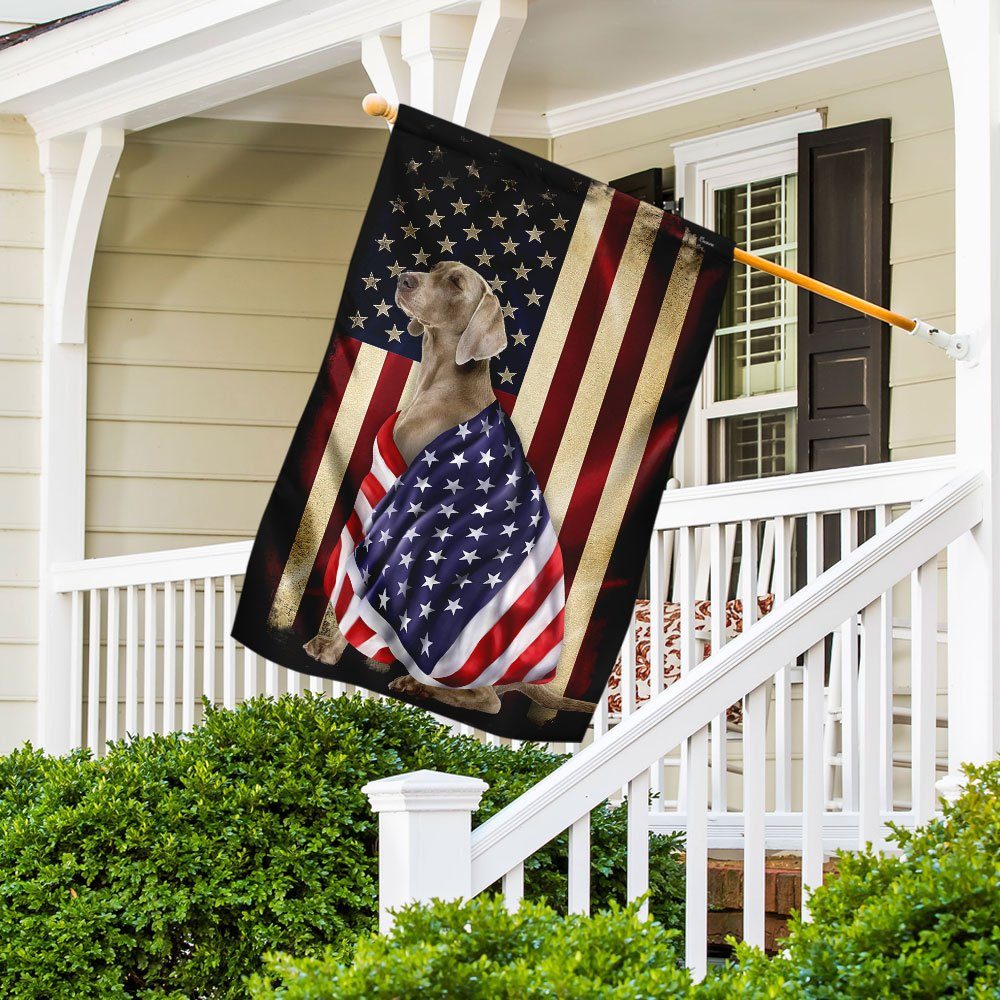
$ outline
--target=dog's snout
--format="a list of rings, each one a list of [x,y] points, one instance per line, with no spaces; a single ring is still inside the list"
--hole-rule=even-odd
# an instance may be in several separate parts
[[[416,288],[417,282],[417,276],[412,272],[403,272],[399,278],[399,283],[401,287],[408,289]]]

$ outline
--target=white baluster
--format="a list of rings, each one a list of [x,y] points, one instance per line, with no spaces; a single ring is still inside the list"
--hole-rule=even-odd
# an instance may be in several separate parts
[[[700,730],[688,740],[686,753],[687,773],[686,793],[687,833],[685,852],[686,876],[685,891],[685,961],[693,977],[698,981],[705,976],[707,969],[707,853],[708,731],[707,727]]]
[[[686,526],[678,530],[677,588],[680,611],[680,632],[679,637],[680,673],[682,678],[696,666],[695,613],[695,572],[694,529]],[[684,742],[681,747],[681,756],[678,781],[678,803],[684,803],[688,779],[687,756],[688,744]]]
[[[621,716],[622,720],[628,717],[636,710],[636,654],[635,631],[635,609],[633,604],[625,638],[621,649],[622,669],[621,694]]]
[[[164,625],[163,668],[164,684],[162,718],[162,731],[167,734],[176,730],[175,712],[176,708],[176,591],[174,581],[166,581],[164,585]]]
[[[268,696],[274,698],[278,698],[278,670],[277,665],[270,661],[266,661],[265,684],[265,691]]]
[[[216,594],[214,577],[205,577],[203,587],[203,673],[202,686],[203,694],[210,704],[214,705],[216,698],[215,690],[216,654],[215,624],[216,612]]]
[[[779,812],[790,812],[792,808],[792,724],[790,666],[785,664],[775,673],[775,809]],[[774,578],[773,591],[775,609],[787,599],[791,591],[791,543],[793,520],[780,515],[774,519]]]
[[[258,659],[257,654],[245,646],[243,652],[244,666],[243,689],[243,700],[246,701],[256,696],[257,692],[257,681]]]
[[[120,631],[119,592],[116,586],[107,589],[108,603],[108,617],[106,651],[105,730],[105,745],[109,742],[118,739],[119,727],[119,665]]]
[[[840,629],[832,634],[830,642],[830,665],[825,695],[823,756],[824,762],[824,802],[827,809],[833,809],[836,790],[836,780],[841,761],[837,739],[839,732],[839,714],[842,696],[842,662]]]
[[[723,562],[725,551],[724,525],[712,523],[709,527],[710,556],[711,646],[713,655],[721,651],[726,641],[727,591],[728,575]],[[712,812],[725,812],[727,808],[727,719],[725,712],[711,722],[711,750]]]
[[[825,643],[821,640],[808,649],[805,655],[803,694],[803,781],[802,803],[803,825],[802,864],[802,914],[806,919],[809,915],[808,897],[810,892],[822,883],[823,867],[822,835],[824,806],[824,687]],[[820,513],[810,513],[807,517],[807,578],[811,582],[819,575],[822,564],[823,520]]]
[[[883,736],[879,748],[880,786],[880,802],[882,810],[889,813],[893,812],[894,794],[894,768],[893,755],[894,733],[893,702],[894,690],[893,635],[893,593],[891,588],[881,597],[880,636],[880,647],[879,712],[882,723]],[[882,531],[891,521],[891,512],[888,505],[880,505],[876,510],[876,531]]]
[[[936,805],[936,720],[938,587],[936,555],[912,574],[911,623],[912,644],[911,677],[912,802],[914,821],[920,825],[932,818]]]
[[[765,683],[752,691],[744,700],[743,735],[744,888],[743,911],[743,935],[745,941],[759,947],[764,947],[765,881],[766,732],[766,724],[769,690],[769,684]],[[757,617],[757,529],[753,522],[744,519],[741,526],[742,557],[741,574],[742,627],[744,631],[753,627]]]
[[[69,734],[70,748],[77,748],[83,745],[82,723],[83,703],[83,591],[73,590],[71,597],[71,656],[69,686],[71,712]]]
[[[627,804],[627,851],[626,896],[629,901],[639,898],[648,891],[649,883],[649,801],[650,781],[648,768],[643,770],[629,782]],[[641,904],[639,913],[642,918],[648,917],[648,899]]]
[[[680,628],[679,645],[682,677],[696,666],[695,614],[695,570],[694,547],[694,528],[684,527],[679,530],[678,574],[678,598],[680,606]]]
[[[223,620],[222,624],[223,632],[223,703],[225,708],[233,710],[236,706],[236,650],[235,641],[231,634],[235,610],[235,589],[232,575],[226,575],[223,579]]]
[[[316,675],[310,675],[308,685],[310,692],[317,694],[323,694],[323,678]],[[459,725],[459,731],[466,735],[471,735],[472,731],[471,727],[467,725]]]
[[[649,650],[650,668],[650,694],[653,699],[664,689],[664,630],[663,615],[664,593],[663,553],[664,537],[662,532],[654,531],[652,535],[649,560],[650,600],[650,646]],[[652,809],[657,812],[662,811],[664,786],[664,768],[662,758],[653,763],[651,770],[652,787],[654,794]]]
[[[505,907],[511,912],[517,911],[524,897],[524,862],[518,864],[503,876],[501,880],[503,898]]]
[[[193,579],[185,579],[183,586],[182,628],[182,731],[189,731],[193,728],[195,715],[195,661],[196,657],[195,628],[195,587]]]
[[[100,668],[101,658],[100,654],[101,592],[92,588],[89,593],[88,662],[87,726],[86,745],[95,755],[99,750]]]
[[[590,814],[588,813],[572,824],[569,829],[568,840],[568,893],[567,908],[570,913],[588,914],[590,910],[590,871],[591,857]]]
[[[606,686],[598,700],[592,721],[594,738],[595,740],[605,735],[608,730],[608,690]]]
[[[137,586],[131,585],[126,588],[126,635],[125,680],[125,730],[128,735],[136,735],[138,730],[138,640],[137,617]]]
[[[157,647],[156,624],[156,593],[154,585],[147,583],[144,588],[144,624],[143,641],[144,663],[143,690],[143,733],[150,736],[155,730],[157,687],[156,682],[156,657]]]
[[[841,680],[841,707],[840,740],[842,795],[842,810],[855,811],[858,807],[858,794],[857,789],[859,770],[857,751],[858,646],[857,615],[852,614],[840,628]],[[841,558],[845,558],[858,546],[858,519],[856,509],[841,510]]]
[[[859,689],[859,839],[858,848],[862,850],[870,842],[877,850],[882,847],[880,808],[880,777],[881,773],[880,746],[884,741],[880,715],[880,688],[882,672],[881,656],[884,650],[882,634],[882,602],[880,598],[866,607],[862,614],[862,652]]]
[[[302,676],[297,670],[285,669],[286,685],[286,691],[291,694],[297,695],[301,693],[301,684]]]

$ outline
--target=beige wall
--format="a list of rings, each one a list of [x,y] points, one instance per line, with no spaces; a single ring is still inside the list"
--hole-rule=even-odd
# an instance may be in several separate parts
[[[669,166],[672,162],[670,143],[800,110],[825,108],[829,127],[888,116],[892,121],[892,172],[891,307],[950,328],[954,320],[954,218],[953,117],[950,86],[940,39],[934,38],[859,58],[555,139],[553,159],[599,179],[610,179],[653,166]],[[893,460],[948,453],[954,450],[954,364],[939,351],[894,330],[891,348],[890,446]]]
[[[43,206],[42,180],[38,170],[37,149],[32,131],[19,119],[0,115],[0,751],[35,736],[38,502]]]
[[[384,147],[383,131],[279,126],[189,119],[128,137],[102,225],[90,291],[86,554],[99,556],[252,537],[326,345],[344,274]]]
[[[90,292],[87,555],[98,556],[248,538],[253,535],[326,346],[346,270],[386,143],[385,130],[289,126],[188,119],[129,137],[104,218]],[[535,151],[546,152],[547,143],[533,143]]]

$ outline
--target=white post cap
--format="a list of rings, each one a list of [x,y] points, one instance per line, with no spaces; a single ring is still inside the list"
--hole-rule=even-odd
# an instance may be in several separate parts
[[[474,811],[479,805],[482,795],[490,785],[478,778],[434,771],[426,769],[383,778],[368,783],[361,789],[369,798],[373,810],[377,813],[405,812]]]

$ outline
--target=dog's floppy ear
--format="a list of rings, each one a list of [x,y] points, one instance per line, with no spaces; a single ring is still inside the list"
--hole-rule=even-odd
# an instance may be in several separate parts
[[[456,350],[456,364],[463,365],[471,360],[486,360],[499,354],[506,346],[507,341],[500,304],[495,294],[488,291],[483,296],[473,315],[458,342]]]
[[[411,335],[416,337],[418,336],[422,336],[424,332],[424,326],[415,318],[411,318],[408,323],[407,328],[407,332]]]

